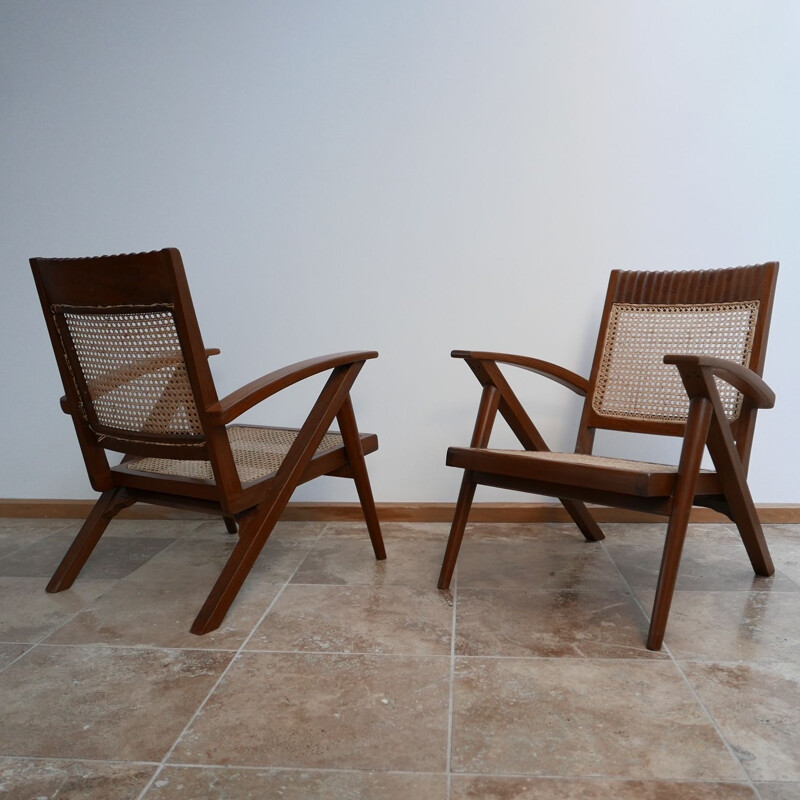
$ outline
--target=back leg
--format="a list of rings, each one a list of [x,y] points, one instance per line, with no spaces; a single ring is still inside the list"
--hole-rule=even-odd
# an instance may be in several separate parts
[[[227,532],[232,535],[238,533],[238,528],[237,523],[235,517],[226,515],[223,518],[226,526]]]
[[[85,564],[111,520],[118,512],[134,503],[133,499],[126,497],[120,489],[105,491],[98,500],[52,577],[46,588],[47,592],[54,593],[67,589],[71,586]]]

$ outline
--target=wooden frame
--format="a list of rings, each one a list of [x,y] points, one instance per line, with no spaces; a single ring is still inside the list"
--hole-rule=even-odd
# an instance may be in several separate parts
[[[325,474],[354,480],[376,559],[386,556],[364,457],[379,447],[376,435],[359,433],[349,391],[366,361],[379,355],[373,351],[340,353],[307,360],[273,371],[219,400],[207,359],[218,351],[204,348],[179,251],[172,248],[155,252],[93,258],[30,260],[65,392],[61,408],[72,418],[92,487],[102,494],[48,585],[49,593],[70,587],[113,517],[121,510],[139,502],[222,515],[230,532],[239,532],[239,540],[190,630],[199,635],[218,628],[298,484]],[[277,469],[252,480],[242,482],[226,426],[252,407],[280,391],[311,376],[328,372],[329,377],[300,429],[260,429],[281,432],[293,441]],[[122,308],[131,319],[153,308],[173,320],[180,351],[168,352],[154,348],[127,362],[123,368],[102,374],[105,389],[98,390],[87,377],[84,363],[64,319],[67,313],[91,317]],[[200,422],[154,432],[148,428],[149,418],[137,430],[102,419],[97,405],[117,390],[165,365],[169,374],[182,376],[180,388],[174,380],[159,391],[148,409],[150,417],[156,417],[159,404],[179,389],[185,394],[183,412]],[[214,477],[208,480],[144,467],[144,459],[156,459],[156,466],[170,462],[209,462]],[[339,446],[320,446],[334,420],[339,422]],[[110,467],[106,451],[123,453],[122,463]]]
[[[761,379],[778,268],[774,263],[733,269],[681,272],[611,272],[592,371],[589,380],[550,362],[518,355],[456,350],[451,356],[464,359],[483,388],[470,448],[451,447],[447,454],[447,464],[465,470],[438,585],[445,590],[450,584],[477,484],[557,497],[589,542],[605,538],[586,506],[586,502],[670,517],[647,643],[651,650],[661,649],[692,505],[705,506],[735,521],[756,574],[771,575],[774,570],[746,480],[757,411],[774,405],[774,394]],[[682,418],[654,419],[633,415],[626,417],[603,413],[594,406],[612,309],[624,303],[639,307],[674,306],[676,310],[730,303],[748,303],[757,307],[746,365],[703,353],[684,354],[662,353],[664,363],[676,367],[688,399],[688,411]],[[555,459],[501,371],[500,365],[519,367],[551,379],[585,398],[573,457]],[[674,468],[605,459],[592,455],[594,431],[599,428],[683,437],[680,463]],[[498,412],[506,420],[525,450],[516,452],[488,450],[492,428]],[[739,412],[734,418],[721,402],[717,378],[741,392]],[[714,471],[701,471],[701,462],[706,446],[714,463]]]

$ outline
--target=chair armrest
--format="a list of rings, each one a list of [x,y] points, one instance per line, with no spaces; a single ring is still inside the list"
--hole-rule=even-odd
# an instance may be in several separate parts
[[[221,352],[219,348],[206,348],[205,351],[206,356],[209,357],[217,355]]]
[[[695,355],[664,355],[664,363],[676,365],[682,373],[693,368],[708,372],[732,385],[744,395],[758,408],[773,408],[775,401],[775,393],[756,372],[734,361],[709,356]]]
[[[328,355],[305,360],[276,370],[241,387],[207,408],[206,412],[213,424],[226,424],[265,399],[298,382],[321,372],[378,357],[377,351],[353,351]]]
[[[581,396],[586,396],[589,386],[589,381],[581,376],[556,364],[542,360],[520,355],[475,351],[455,350],[450,353],[453,358],[461,358],[479,361],[489,361],[516,366],[546,377],[570,389]]]

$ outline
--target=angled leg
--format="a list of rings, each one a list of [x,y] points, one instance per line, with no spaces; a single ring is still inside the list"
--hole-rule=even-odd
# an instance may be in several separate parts
[[[477,485],[472,478],[471,470],[465,470],[463,477],[437,587],[444,590],[449,588]],[[483,390],[470,447],[476,448],[486,447],[489,441],[493,424],[501,401],[501,396],[496,386],[485,383]]]
[[[376,559],[381,560],[387,558],[381,532],[379,520],[370,483],[363,451],[351,399],[349,393],[337,416],[353,476]]]
[[[228,533],[232,535],[237,533],[238,529],[237,525],[236,520],[233,516],[227,516],[227,515],[223,517],[226,527]]]
[[[762,576],[772,576],[775,570],[755,507],[749,490],[744,469],[727,423],[721,421],[716,413],[709,429],[708,447],[721,483],[733,519],[736,524],[755,573]]]
[[[243,522],[238,542],[190,629],[193,634],[201,635],[218,628],[280,517],[331,423],[341,408],[361,366],[351,365],[334,369],[274,478],[270,481],[266,494],[254,513]]]
[[[267,507],[245,521],[240,530],[239,540],[204,604],[190,629],[193,634],[201,635],[216,629],[221,623],[284,510],[287,500],[282,503],[276,497],[274,502],[264,503]]]
[[[483,363],[479,365],[468,362],[478,378],[483,384],[485,388],[494,387],[498,393],[498,409],[520,442],[529,451],[550,451],[546,443],[496,364]],[[587,541],[600,541],[605,538],[603,533],[582,502],[570,499],[558,498]],[[486,443],[478,445],[472,443],[471,447],[485,447]]]
[[[476,483],[471,479],[471,470],[465,470],[460,489],[459,495],[437,586],[444,591],[449,588],[470,511],[476,488]]]
[[[583,503],[579,501],[562,498],[558,498],[587,541],[593,542],[602,541],[605,537],[602,531]]]
[[[691,401],[670,516],[656,591],[646,648],[656,651],[661,649],[678,574],[680,561],[694,496],[696,481],[700,469],[712,411],[710,402],[703,397],[695,397]]]
[[[506,397],[500,404],[500,411],[503,415],[520,441],[526,449],[534,451],[550,451],[534,424],[525,413],[521,405],[517,402],[511,402]],[[605,536],[583,502],[577,500],[562,498],[557,498],[581,532],[587,541],[597,542],[603,540]]]
[[[111,520],[120,510],[133,504],[134,500],[125,496],[121,489],[111,489],[101,495],[52,577],[46,588],[46,592],[53,593],[68,589],[77,577]]]

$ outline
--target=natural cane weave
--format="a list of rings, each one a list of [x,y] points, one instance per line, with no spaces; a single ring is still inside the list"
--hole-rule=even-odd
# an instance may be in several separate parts
[[[264,427],[232,425],[227,428],[228,435],[234,460],[241,483],[249,483],[277,472],[299,431]],[[155,458],[145,458],[124,463],[124,468],[207,481],[214,480],[211,462],[199,460],[178,460]],[[327,433],[317,449],[316,454],[344,446],[341,434]]]
[[[640,472],[645,474],[654,473],[677,473],[677,466],[657,463],[637,461],[586,454],[566,453],[543,451],[493,450],[489,452],[513,455],[534,460],[574,464],[583,464],[589,466]]]
[[[606,416],[661,421],[685,421],[688,415],[689,401],[676,366],[662,363],[665,354],[685,355],[692,354],[719,357],[745,365],[749,363],[759,306],[759,301],[694,305],[643,305],[615,303],[611,309],[592,406],[595,412]],[[732,421],[739,417],[743,396],[727,382],[718,379],[717,383],[726,417]]]
[[[53,309],[66,356],[82,402],[84,416],[92,427],[100,426],[117,432],[144,433],[166,437],[202,436],[202,430],[190,384],[171,307],[109,307],[93,310],[54,305]]]

